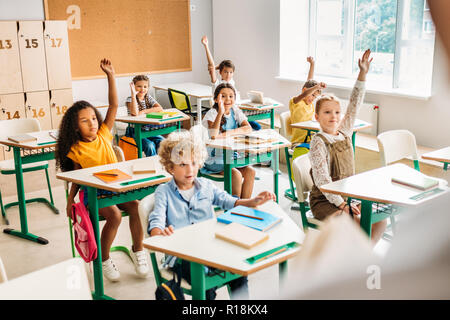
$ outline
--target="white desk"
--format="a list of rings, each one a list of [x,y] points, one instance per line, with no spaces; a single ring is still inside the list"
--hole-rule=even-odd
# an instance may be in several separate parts
[[[150,157],[159,164],[158,156],[149,157],[121,162],[60,173],[56,175],[57,179],[78,184],[78,185],[87,187],[87,192],[89,212],[96,239],[98,251],[97,257],[93,262],[94,278],[95,290],[93,294],[95,299],[109,299],[111,298],[104,294],[100,239],[99,220],[98,210],[101,208],[143,198],[153,192],[159,184],[169,181],[172,177],[160,167],[156,174],[151,174],[147,173],[141,174],[132,174],[132,167],[134,163],[149,161]],[[94,176],[93,173],[111,169],[118,169],[131,176],[131,180],[110,183],[106,183]],[[107,190],[117,193],[111,196],[97,198],[97,189]]]
[[[181,83],[165,84],[154,86],[155,92],[155,97],[158,90],[168,91],[169,88],[184,92],[190,97],[196,98],[197,104],[197,123],[201,125],[201,105],[202,101],[208,101],[213,97],[212,90],[212,85],[206,85],[197,83],[189,82],[185,82]]]
[[[433,151],[422,155],[422,158],[425,159],[437,161],[445,163],[444,164],[444,170],[447,170],[448,166],[450,162],[450,147],[445,148]]]
[[[309,121],[299,122],[291,124],[291,127],[300,129],[307,130],[309,136],[311,131],[316,132],[320,131],[320,123],[315,120],[311,120]],[[353,129],[352,142],[353,148],[355,152],[355,142],[356,132],[363,130],[372,126],[373,125],[365,121],[356,118],[355,123]]]
[[[204,267],[197,268],[198,265],[204,265],[240,275],[246,276],[276,264],[280,264],[282,272],[286,271],[286,261],[299,252],[300,248],[295,247],[253,264],[248,263],[246,259],[292,242],[302,244],[304,237],[304,233],[284,211],[274,201],[270,201],[258,207],[259,210],[266,211],[283,218],[282,222],[268,230],[269,239],[251,249],[246,249],[215,237],[215,231],[223,228],[227,224],[220,223],[213,219],[178,229],[170,236],[154,236],[144,240],[144,246],[149,249],[178,257],[191,262],[191,275],[194,269],[199,272],[191,279],[198,279],[204,283]],[[193,299],[203,298],[196,282],[192,280]]]
[[[84,262],[81,258],[74,258],[19,277],[0,284],[0,300],[92,300],[91,292]]]
[[[395,183],[391,181],[392,177],[398,174],[402,176],[407,175],[424,175],[418,171],[403,164],[396,164],[382,167],[351,176],[347,178],[324,185],[319,189],[323,192],[331,193],[362,200],[361,221],[361,226],[370,237],[371,232],[372,216],[372,203],[375,202],[387,204],[394,204],[404,206],[415,206],[431,200],[448,193],[449,189],[446,181],[439,179],[439,187],[433,189],[426,194],[422,191]],[[385,215],[379,214],[379,220],[382,221]],[[440,189],[444,191],[434,193],[434,189]],[[419,200],[413,198],[419,196]],[[420,197],[421,193],[424,197]]]

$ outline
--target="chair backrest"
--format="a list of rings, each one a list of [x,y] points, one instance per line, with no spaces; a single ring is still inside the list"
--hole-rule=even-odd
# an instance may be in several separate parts
[[[292,165],[295,183],[296,185],[297,197],[299,202],[304,202],[307,200],[308,194],[312,189],[313,183],[310,173],[311,166],[309,156],[308,154],[304,154],[294,159]]]
[[[411,132],[407,130],[392,130],[381,133],[377,137],[377,141],[380,153],[381,160],[383,167],[391,163],[411,156],[413,160],[419,160],[417,149],[415,136]]]
[[[1,257],[0,258],[0,283],[5,282],[8,280],[6,275],[6,271],[3,264]]]
[[[41,131],[40,123],[37,119],[33,118],[20,118],[22,119],[0,120],[0,137],[4,138],[8,136],[32,132]]]
[[[154,194],[150,194],[139,201],[138,211],[145,238],[149,237],[149,234],[147,233],[148,219],[150,213],[153,209],[155,200],[155,196]]]
[[[125,161],[125,156],[122,149],[119,146],[113,145],[113,149],[116,155],[118,162],[122,162]]]
[[[191,111],[191,107],[189,98],[187,94],[181,91],[169,88],[168,91],[169,100],[172,107],[177,109],[181,111]]]
[[[280,132],[282,136],[289,140],[291,140],[292,133],[291,122],[290,111],[285,111],[280,114],[281,129]]]

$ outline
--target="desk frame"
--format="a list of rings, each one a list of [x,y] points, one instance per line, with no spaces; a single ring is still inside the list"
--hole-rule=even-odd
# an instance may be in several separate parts
[[[37,202],[42,202],[48,205],[51,210],[56,214],[59,214],[59,210],[54,206],[52,194],[50,192],[50,202],[44,198],[35,198],[26,200],[25,198],[23,174],[24,170],[21,165],[54,159],[54,146],[44,147],[36,149],[16,146],[9,146],[13,148],[14,156],[14,161],[18,201],[8,205],[10,206],[18,204],[20,217],[21,230],[19,231],[13,229],[7,228],[3,230],[4,233],[42,244],[48,244],[48,240],[33,234],[28,231],[27,215],[26,210],[26,203]],[[31,154],[22,156],[21,151],[23,148],[24,153],[28,152]],[[36,153],[32,154],[34,150]]]

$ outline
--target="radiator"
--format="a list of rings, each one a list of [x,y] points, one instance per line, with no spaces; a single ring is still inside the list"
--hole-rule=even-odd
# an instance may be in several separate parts
[[[356,117],[361,120],[371,123],[373,127],[358,131],[364,133],[376,136],[378,135],[378,128],[379,110],[379,106],[376,104],[367,102],[363,102],[360,108],[359,112]],[[349,101],[348,99],[339,98],[341,102],[342,112],[346,113],[345,112],[348,105]]]

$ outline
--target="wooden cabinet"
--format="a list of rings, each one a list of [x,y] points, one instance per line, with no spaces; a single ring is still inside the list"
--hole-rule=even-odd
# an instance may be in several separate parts
[[[68,38],[67,25],[66,21],[44,21],[44,37],[46,57],[48,84],[49,90],[58,89],[66,89],[72,87]]]
[[[60,123],[63,116],[67,110],[73,103],[72,89],[62,89],[60,90],[50,90],[50,105],[52,125],[52,129],[58,129]]]
[[[0,120],[7,120],[14,119],[25,118],[24,97],[24,93],[15,93],[17,94],[0,95]]]
[[[46,64],[45,51],[43,37],[43,21],[19,21],[18,39],[20,51],[20,58],[22,70],[23,90],[26,92],[48,90],[47,71]]]
[[[23,92],[22,79],[20,60],[19,48],[17,36],[17,27],[18,25],[16,21],[0,21],[0,94],[14,93]]]
[[[36,118],[40,123],[41,130],[52,130],[52,123],[50,107],[49,91],[41,91],[39,92],[30,92],[25,94],[25,112],[27,118]]]

